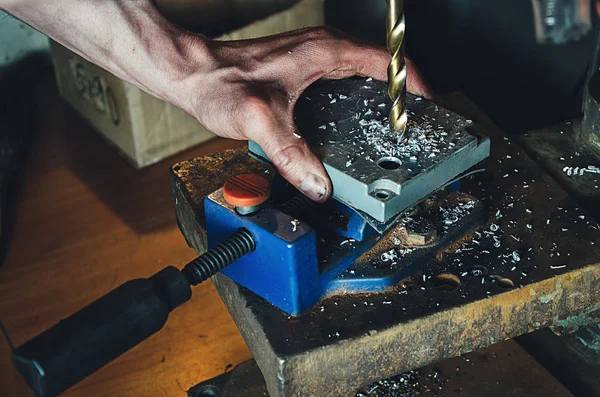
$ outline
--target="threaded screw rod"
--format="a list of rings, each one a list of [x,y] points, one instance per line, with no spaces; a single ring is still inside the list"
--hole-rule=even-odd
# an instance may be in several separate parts
[[[247,254],[255,250],[256,244],[252,236],[248,230],[244,229],[239,229],[235,234],[202,255],[188,263],[182,271],[189,283],[193,286],[197,285],[206,280],[237,260]]]
[[[404,0],[389,0],[386,25],[387,29],[387,48],[392,57],[391,61],[388,68],[388,94],[393,103],[389,118],[391,129],[400,134],[399,141],[403,141],[407,125],[406,98],[406,85],[407,73],[405,59],[405,31]]]

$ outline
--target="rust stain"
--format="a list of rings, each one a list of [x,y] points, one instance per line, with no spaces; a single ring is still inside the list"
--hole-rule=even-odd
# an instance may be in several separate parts
[[[435,260],[439,262],[443,261],[445,255],[454,253],[457,250],[466,244],[474,239],[476,231],[478,230],[474,230],[461,238],[455,241],[438,252],[435,257]]]
[[[363,368],[377,368],[367,378],[375,380],[387,377],[406,370],[419,367],[444,358],[461,354],[532,331],[541,326],[550,324],[583,326],[593,321],[600,321],[594,314],[599,304],[592,304],[600,297],[600,292],[594,291],[588,298],[588,308],[583,315],[560,318],[561,313],[579,310],[575,308],[569,308],[571,294],[578,289],[589,287],[590,280],[600,277],[600,266],[592,265],[575,271],[571,274],[564,274],[526,286],[495,295],[490,298],[435,313],[394,327],[369,334],[369,338],[354,338],[322,351],[312,351],[310,361],[323,360],[334,363],[337,354],[346,355],[345,362],[360,362]],[[299,365],[295,368],[306,380],[319,375],[310,371],[321,366]],[[543,305],[537,297],[538,294],[544,295],[555,294],[552,300]],[[402,355],[401,367],[398,367],[397,355]],[[364,362],[372,357],[372,367]],[[526,317],[529,321],[518,321]]]
[[[562,284],[560,280],[557,280],[555,288],[556,288],[554,291],[549,293],[545,295],[540,296],[539,301],[544,304],[547,303],[551,302],[553,300],[563,292]]]
[[[261,173],[266,175],[272,179],[275,174],[273,167],[268,166],[250,158],[248,154],[247,147],[239,147],[221,152],[181,162],[173,165],[170,169],[179,183],[183,184],[190,199],[195,206],[201,206],[204,197],[220,187],[225,181],[234,176],[243,173]]]

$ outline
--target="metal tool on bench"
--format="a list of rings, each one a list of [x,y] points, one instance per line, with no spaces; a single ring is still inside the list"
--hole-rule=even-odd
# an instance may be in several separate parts
[[[475,136],[468,130],[472,123],[468,120],[409,94],[406,104],[411,117],[408,127],[408,143],[400,142],[395,132],[389,129],[386,122],[390,104],[385,101],[386,84],[364,79],[351,79],[329,83],[309,90],[297,104],[297,124],[329,173],[333,184],[333,202],[317,211],[309,209],[317,219],[328,219],[325,223],[304,221],[303,214],[291,216],[274,207],[269,207],[251,218],[239,215],[223,198],[220,190],[205,199],[205,208],[209,246],[242,226],[259,236],[270,236],[268,248],[257,247],[257,251],[224,270],[224,274],[288,313],[296,315],[311,307],[323,297],[338,291],[353,293],[380,291],[392,286],[411,271],[410,265],[391,270],[371,272],[356,259],[374,246],[382,234],[396,226],[403,213],[449,183],[489,155],[489,138]],[[250,155],[263,161],[269,160],[257,144],[249,142]],[[280,203],[290,199],[290,193],[285,194],[285,189],[277,188],[273,192],[284,193]],[[284,266],[273,266],[273,257],[286,258],[279,262]],[[334,219],[343,219],[342,226],[337,225]],[[320,244],[316,241],[332,235]]]
[[[387,125],[387,115],[393,105],[386,101],[386,84],[368,79],[346,79],[315,87],[302,96],[296,105],[297,125],[317,155],[322,161],[332,181],[334,199],[355,209],[379,232],[385,231],[401,213],[471,168],[489,155],[490,143],[488,138],[478,135],[471,121],[421,98],[408,94],[406,104],[410,117],[407,129],[409,138],[404,143]],[[265,160],[266,156],[259,146],[249,141],[249,153],[257,158]]]
[[[568,332],[584,323],[596,323],[597,289],[588,287],[588,281],[599,278],[598,266],[587,266],[597,262],[600,252],[595,246],[599,238],[597,223],[587,214],[583,214],[574,202],[500,131],[487,126],[496,143],[488,171],[468,179],[462,188],[486,202],[486,227],[473,235],[455,223],[447,227],[464,237],[456,244],[440,244],[427,254],[438,252],[434,259],[414,258],[410,252],[425,252],[423,248],[374,249],[362,257],[367,268],[381,278],[381,268],[419,264],[419,270],[397,288],[379,294],[334,296],[298,318],[285,316],[251,292],[219,274],[213,280],[255,358],[226,374],[201,383],[190,392],[190,396],[262,396],[268,394],[274,397],[348,395],[370,382],[547,326],[557,333]],[[204,171],[211,172],[210,163],[228,163],[245,155],[241,153],[228,153],[218,157],[183,164],[174,177],[174,193],[181,203],[177,208],[182,231],[191,245],[201,252],[203,231],[211,228],[195,215],[201,208],[194,196],[206,191],[200,186],[204,178],[189,176]],[[571,14],[562,12],[577,1],[546,1],[544,5],[545,38],[557,42],[579,36],[578,19],[562,18]],[[326,166],[332,175],[347,169],[341,164],[352,151],[332,156]],[[338,191],[343,184],[337,179],[338,199],[347,203],[354,195],[345,196]],[[392,168],[398,157],[380,162]],[[248,160],[244,167],[255,170],[256,165]],[[588,167],[578,172],[590,174],[596,170]],[[327,124],[328,133],[341,128]],[[379,241],[393,240],[390,232]],[[262,157],[259,150],[251,148],[254,156]],[[486,118],[475,109],[475,119]],[[584,298],[573,306],[573,297]],[[461,109],[465,102],[459,98],[457,107]],[[341,134],[333,141],[338,142],[345,137]],[[438,208],[449,208],[444,202]],[[478,221],[469,216],[467,222]],[[579,7],[583,16],[586,7]],[[598,121],[590,118],[588,124]]]
[[[387,128],[386,117],[390,104],[386,99],[386,84],[362,79],[354,79],[329,83],[309,90],[298,105],[299,127],[324,163],[333,180],[335,200],[317,208],[303,209],[297,207],[298,193],[276,177],[273,183],[263,175],[237,176],[205,199],[205,213],[211,250],[186,266],[182,272],[171,266],[149,278],[129,281],[15,350],[12,358],[38,396],[50,396],[58,394],[159,330],[166,322],[168,313],[191,298],[190,285],[196,285],[224,268],[223,274],[250,289],[287,313],[296,315],[308,309],[325,296],[339,290],[351,292],[371,292],[385,289],[410,272],[410,264],[376,271],[357,258],[377,245],[380,235],[394,226],[398,216],[450,182],[489,153],[489,139],[472,136],[467,130],[471,123],[459,116],[410,95],[407,104],[412,116],[409,128],[411,138],[406,146],[396,140],[396,133]],[[259,148],[251,144],[254,156],[262,155]],[[429,210],[433,223],[438,214]],[[439,240],[446,241],[448,236],[444,233]]]
[[[406,66],[404,60],[404,18],[402,1],[391,0],[388,15],[388,48],[391,54],[389,96],[393,103],[386,103],[383,84],[370,81],[350,80],[324,86],[330,93],[316,91],[313,100],[305,94],[299,105],[300,119],[298,124],[322,159],[333,181],[335,200],[317,209],[311,208],[313,222],[307,223],[306,202],[280,180],[270,201],[270,181],[261,175],[240,175],[233,178],[220,189],[205,199],[205,212],[212,249],[181,270],[169,266],[150,278],[130,281],[15,350],[12,359],[38,396],[57,395],[162,328],[170,312],[191,298],[190,285],[196,285],[220,271],[288,313],[296,315],[308,309],[326,295],[340,291],[368,292],[382,290],[393,285],[411,270],[411,264],[376,271],[358,258],[378,244],[379,234],[394,226],[402,213],[444,186],[489,154],[489,140],[475,137],[467,132],[468,121],[414,97],[406,98]],[[422,139],[443,129],[448,139],[430,140],[425,151],[421,144],[408,145],[400,151],[407,125],[407,107],[416,115],[414,128],[420,129],[413,139]],[[251,141],[250,146],[253,156],[265,158],[263,151]],[[431,243],[431,229],[421,235],[424,246]],[[445,242],[451,234],[446,232],[439,240]],[[383,111],[389,112],[389,127]],[[315,215],[326,222],[315,222]]]

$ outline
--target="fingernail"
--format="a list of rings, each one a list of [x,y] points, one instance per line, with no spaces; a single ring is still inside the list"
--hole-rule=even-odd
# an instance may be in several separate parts
[[[324,201],[327,195],[327,186],[325,181],[320,177],[314,174],[310,174],[304,178],[301,184],[300,189],[305,195],[314,201],[318,201],[319,202]]]

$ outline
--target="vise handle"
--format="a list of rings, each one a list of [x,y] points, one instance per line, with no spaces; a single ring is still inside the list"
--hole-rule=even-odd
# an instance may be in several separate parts
[[[171,265],[149,278],[128,281],[14,350],[12,354],[13,362],[35,394],[40,397],[50,397],[58,395],[160,330],[166,322],[170,312],[190,299],[192,285],[197,285],[256,248],[252,235],[246,229],[240,229],[231,237],[186,265],[182,271]]]

